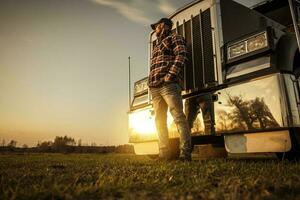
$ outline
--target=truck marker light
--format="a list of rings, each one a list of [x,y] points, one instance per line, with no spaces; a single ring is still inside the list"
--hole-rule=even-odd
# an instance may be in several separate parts
[[[247,42],[247,46],[248,52],[252,52],[257,50],[260,49],[264,48],[268,46],[267,42],[267,38],[266,33],[262,34],[261,34],[249,39]]]
[[[244,55],[246,52],[246,46],[245,42],[240,42],[242,43],[239,43],[233,46],[229,47],[229,58],[233,58],[237,57],[241,55]]]
[[[146,78],[144,79],[143,79],[135,83],[134,88],[134,96],[137,96],[146,92],[147,92],[148,88],[147,83],[147,78]]]
[[[241,41],[228,46],[228,60],[244,55],[248,53],[252,52],[268,47],[268,42],[267,33],[265,30],[264,32],[254,35]]]

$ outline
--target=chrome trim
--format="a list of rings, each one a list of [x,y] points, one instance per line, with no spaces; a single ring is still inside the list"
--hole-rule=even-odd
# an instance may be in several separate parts
[[[148,142],[134,143],[134,151],[136,155],[154,155],[159,154],[158,142],[156,141],[150,141]]]
[[[222,60],[221,47],[224,45],[222,27],[221,13],[220,4],[220,0],[214,0],[212,4],[213,4],[211,8],[211,20],[212,26],[215,28],[212,30],[214,41],[213,39],[215,51],[215,55],[214,60],[215,58],[215,76],[217,76],[215,80],[219,81],[218,82],[218,84],[223,84],[222,62]]]
[[[190,18],[191,24],[191,42],[192,46],[191,44],[192,52],[192,62],[193,78],[193,86],[195,89],[196,85],[195,74],[195,70],[194,55],[194,46],[193,35],[194,31],[193,33],[194,29],[193,31],[193,15],[191,15],[191,20]]]
[[[131,95],[131,72],[130,59],[130,55],[128,58],[129,63],[128,70],[128,79],[129,85],[128,83],[129,87],[128,90],[129,100],[128,98],[129,104],[129,109],[130,109],[132,104]]]
[[[182,24],[183,19],[189,19],[191,15],[192,15],[196,16],[199,12],[200,9],[205,10],[206,10],[211,7],[211,1],[213,0],[201,0],[194,2],[183,8],[168,17],[173,21],[173,23],[178,21],[179,23],[178,25]],[[186,9],[189,8],[191,9]]]
[[[228,60],[232,60],[233,59],[250,53],[253,52],[266,48],[270,46],[267,31],[263,31],[263,32],[258,33],[254,35],[252,35],[246,38],[228,45],[227,50],[227,58]],[[248,49],[248,40],[249,40],[259,35],[265,35],[267,43],[267,46],[262,47],[262,48],[250,51]],[[234,57],[230,57],[230,48],[231,48],[237,44],[242,43],[245,42],[245,44],[246,52],[242,54],[233,56]]]
[[[281,99],[282,98],[280,102],[281,102],[281,106],[282,116],[283,126],[289,126],[290,122],[288,113],[287,102],[288,99],[287,98],[286,90],[283,76],[281,74],[277,74],[277,78],[279,83],[280,90],[282,91]]]
[[[292,18],[294,29],[296,36],[298,48],[299,52],[300,50],[300,36],[298,23],[295,15],[294,8],[292,0],[288,0],[289,4],[289,6]]]
[[[190,7],[191,7],[196,4],[203,1],[204,0],[199,0],[192,2],[186,5],[181,8],[177,9],[174,13],[169,16],[169,18],[172,18],[179,13],[180,13],[184,10],[189,8]]]
[[[246,62],[239,64],[236,65],[231,67],[231,68],[238,67],[248,67],[246,68],[236,72],[230,73],[228,75],[228,70],[226,73],[226,79],[231,78],[237,77],[240,76],[257,71],[271,67],[270,66],[270,57],[262,57],[260,58]],[[259,62],[262,59],[268,59],[268,61],[260,64],[259,64],[255,62]],[[253,65],[255,66],[251,66],[251,64]]]
[[[204,52],[204,48],[203,44],[204,42],[203,37],[203,33],[202,18],[202,9],[200,9],[199,12],[199,22],[200,32],[201,48],[201,52],[202,60],[201,58],[202,64],[202,76],[203,84],[205,87],[205,63]]]
[[[230,87],[216,91],[215,95],[218,95],[218,100],[214,103],[215,121],[215,126],[217,133],[234,133],[248,131],[255,131],[270,129],[276,129],[289,126],[284,122],[286,110],[286,105],[283,96],[285,96],[282,85],[279,81],[280,74],[271,74],[265,76],[230,85]]]
[[[268,63],[264,63],[266,64],[259,65],[255,67],[249,68],[239,72],[233,73],[225,77],[227,78],[225,79],[232,78],[244,75],[250,73],[260,70],[265,69],[270,67],[270,64]]]
[[[293,83],[294,91],[296,98],[296,105],[297,103],[299,114],[300,112],[300,90],[299,92],[300,86],[300,78],[296,79],[294,76],[295,79],[291,78]]]
[[[185,19],[183,19],[182,30],[183,28],[183,36],[185,39],[185,33],[186,32],[185,28],[186,30],[185,25]],[[184,80],[186,80],[187,73],[186,72],[186,63],[184,66]],[[187,86],[186,81],[184,81],[184,87],[186,90]]]
[[[230,153],[247,153],[270,152],[286,152],[290,150],[292,146],[291,141],[288,130],[281,130],[283,131],[262,132],[258,133],[254,133],[234,135],[228,135],[224,136],[225,144],[226,151]]]
[[[299,94],[297,92],[297,88],[295,88],[295,81],[293,80],[294,76],[295,75],[287,74],[282,74],[281,76],[283,77],[284,81],[284,85],[286,89],[286,96],[287,100],[286,105],[288,109],[288,118],[290,122],[289,126],[292,127],[299,127],[300,125],[300,115],[298,107],[297,100],[299,98]]]

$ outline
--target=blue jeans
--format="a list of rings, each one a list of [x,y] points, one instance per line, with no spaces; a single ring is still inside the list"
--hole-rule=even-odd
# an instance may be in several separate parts
[[[154,110],[155,114],[155,118],[156,128],[158,133],[158,137],[159,151],[160,157],[168,157],[170,154],[170,149],[168,132],[167,123],[167,112],[169,107],[170,111],[173,118],[180,136],[180,157],[190,157],[191,153],[191,142],[190,129],[185,115],[183,111],[183,105],[180,85],[177,83],[168,83],[156,88],[152,86],[150,89],[152,97]]]

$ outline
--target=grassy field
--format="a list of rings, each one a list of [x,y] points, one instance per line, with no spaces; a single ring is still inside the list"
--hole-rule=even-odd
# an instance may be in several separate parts
[[[8,154],[0,156],[0,199],[281,199],[300,199],[300,163],[292,163],[269,159],[250,160],[232,159],[215,159],[196,161],[189,163],[183,163],[178,161],[162,162],[156,162],[145,156],[110,154],[103,155],[95,154],[33,154],[25,155]]]

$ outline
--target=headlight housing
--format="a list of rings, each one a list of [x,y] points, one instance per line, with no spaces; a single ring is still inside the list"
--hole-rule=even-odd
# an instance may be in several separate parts
[[[147,81],[147,77],[145,78],[144,78],[134,83],[134,96],[139,96],[147,93],[148,91]]]
[[[227,56],[228,60],[230,60],[252,52],[266,48],[269,46],[268,42],[268,38],[267,31],[265,31],[260,33],[259,33],[247,38],[243,40],[232,44],[228,46],[227,51],[228,52]]]

